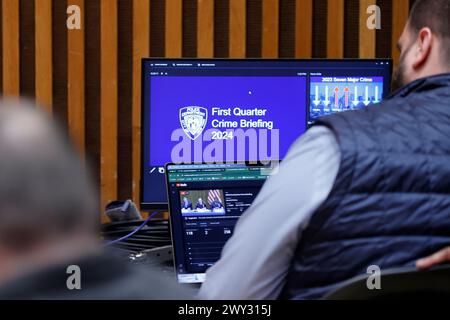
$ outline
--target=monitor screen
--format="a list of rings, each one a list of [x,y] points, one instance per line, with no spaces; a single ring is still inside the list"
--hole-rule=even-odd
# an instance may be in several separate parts
[[[206,270],[218,260],[224,245],[233,234],[235,225],[242,214],[252,203],[266,180],[275,169],[271,166],[265,166],[260,164],[252,165],[238,163],[234,164],[219,164],[167,165],[167,182],[169,190],[170,215],[174,257],[178,281],[182,283],[198,283],[204,281]]]
[[[237,161],[282,159],[293,142],[318,118],[334,112],[359,108],[378,102],[389,93],[391,69],[391,60],[328,60],[204,59],[200,60],[172,59],[143,59],[142,70],[142,122],[141,137],[142,141],[141,164],[141,207],[145,209],[167,209],[167,197],[164,179],[164,164],[169,163],[216,163]]]

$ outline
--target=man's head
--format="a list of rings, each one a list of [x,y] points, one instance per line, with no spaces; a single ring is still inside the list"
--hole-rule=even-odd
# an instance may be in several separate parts
[[[51,249],[59,246],[58,250],[65,251],[63,245],[69,243],[74,246],[90,237],[94,238],[97,225],[96,204],[93,189],[77,156],[71,149],[68,143],[47,117],[32,105],[16,101],[0,101],[0,278],[7,267],[12,268],[14,259],[19,260],[39,260],[39,256],[52,256]]]
[[[396,89],[417,79],[443,73],[450,72],[450,0],[417,0],[411,10],[409,19],[397,44],[400,54],[399,62],[393,78],[393,89]]]

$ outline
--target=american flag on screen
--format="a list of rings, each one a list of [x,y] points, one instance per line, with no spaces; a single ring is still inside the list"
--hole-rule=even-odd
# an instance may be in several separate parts
[[[210,204],[216,199],[217,199],[222,203],[223,203],[221,198],[220,191],[221,190],[209,190],[208,195],[208,203]]]

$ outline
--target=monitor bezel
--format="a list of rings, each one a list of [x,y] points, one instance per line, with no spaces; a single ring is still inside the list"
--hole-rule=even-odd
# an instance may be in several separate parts
[[[261,58],[182,58],[167,58],[161,57],[155,58],[151,57],[141,58],[141,106],[140,113],[141,111],[140,128],[140,162],[139,193],[139,199],[140,209],[143,211],[153,211],[168,212],[168,200],[165,202],[143,202],[143,175],[144,165],[143,167],[144,159],[144,135],[142,131],[143,130],[145,121],[144,116],[144,93],[143,91],[145,78],[144,75],[144,65],[152,61],[160,62],[165,61],[204,61],[208,62],[213,61],[227,61],[242,62],[247,61],[282,62],[307,62],[322,61],[337,62],[341,61],[352,62],[352,61],[359,62],[389,62],[389,69],[390,81],[392,81],[393,62],[393,58],[384,58],[364,59],[348,58],[338,59],[316,58],[306,59],[284,58],[271,59]],[[308,121],[309,120],[308,113],[308,108],[306,108],[306,114],[305,118],[306,122],[306,128],[309,128]],[[309,89],[307,87],[307,94],[309,93]],[[391,93],[389,92],[386,96],[387,96]],[[167,164],[163,167],[166,168]],[[166,187],[166,192],[167,190],[167,184]]]

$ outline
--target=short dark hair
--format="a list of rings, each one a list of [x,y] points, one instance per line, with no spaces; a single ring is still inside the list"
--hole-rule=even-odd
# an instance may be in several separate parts
[[[447,63],[450,64],[450,0],[416,0],[410,12],[409,23],[411,30],[417,33],[424,27],[430,28],[432,32],[443,40],[444,48],[446,55],[445,55]]]

